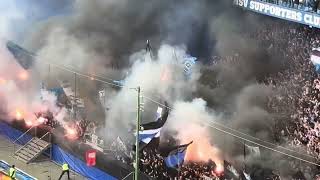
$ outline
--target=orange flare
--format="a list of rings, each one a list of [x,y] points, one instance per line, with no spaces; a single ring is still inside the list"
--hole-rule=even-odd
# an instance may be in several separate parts
[[[31,127],[33,125],[32,121],[28,120],[25,121],[25,122],[28,127]]]
[[[76,140],[78,137],[77,130],[72,127],[68,126],[66,126],[65,129],[66,135],[65,135],[68,139],[72,140]]]
[[[1,78],[0,79],[0,85],[6,84],[7,82],[5,79]]]
[[[28,72],[24,71],[23,71],[18,74],[18,78],[21,80],[26,80],[30,77],[29,76]]]
[[[15,115],[17,120],[19,120],[23,119],[23,112],[22,114],[21,110],[17,109]]]

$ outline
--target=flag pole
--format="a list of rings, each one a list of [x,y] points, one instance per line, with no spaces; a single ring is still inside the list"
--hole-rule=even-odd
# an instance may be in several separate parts
[[[74,98],[74,103],[73,107],[74,113],[74,119],[76,119],[76,109],[75,111],[76,107],[75,108],[76,104],[77,100],[76,102],[77,91],[76,93],[77,89],[77,75],[78,74],[74,73],[74,81],[75,85]]]
[[[245,142],[244,140],[243,145],[244,159],[244,170],[246,170],[246,153],[245,146]]]
[[[178,163],[179,163],[178,166],[178,179],[180,176],[181,166],[179,162],[179,154],[178,152]]]
[[[138,180],[139,174],[139,138],[140,122],[140,87],[137,88],[138,93],[138,97],[137,101],[138,99],[137,107],[138,105],[137,113],[136,130],[136,141],[135,145],[136,143],[135,165],[135,180]]]

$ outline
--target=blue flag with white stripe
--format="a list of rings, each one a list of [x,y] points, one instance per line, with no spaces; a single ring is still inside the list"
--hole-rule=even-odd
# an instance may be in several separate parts
[[[167,121],[169,113],[169,109],[167,107],[165,111],[157,120],[158,121],[154,121],[144,124],[141,125],[141,129],[139,132],[139,138],[138,136],[139,142],[139,150],[141,150],[147,146],[152,141],[159,141],[160,135],[161,130],[166,121]],[[166,101],[165,104],[166,105],[167,105]],[[159,144],[157,143],[156,143],[154,144]],[[162,114],[162,111],[161,112]]]
[[[165,162],[167,167],[174,168],[178,167],[183,164],[185,157],[188,146],[193,142],[189,142],[191,143],[179,146],[169,153],[169,155],[165,158]]]
[[[157,128],[159,129],[144,130],[139,132],[139,141],[144,143],[147,144],[154,138],[156,138],[160,137],[160,132],[161,128]]]

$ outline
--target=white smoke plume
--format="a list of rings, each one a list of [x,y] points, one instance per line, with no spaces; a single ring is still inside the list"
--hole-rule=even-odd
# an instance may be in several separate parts
[[[137,92],[132,89],[140,86],[142,92],[142,96],[151,97],[156,97],[155,101],[164,100],[168,100],[169,102],[173,102],[177,100],[182,100],[191,95],[196,89],[196,82],[199,77],[199,72],[196,67],[192,70],[194,71],[192,75],[189,79],[186,79],[183,70],[184,66],[182,63],[184,59],[183,58],[186,54],[185,50],[180,47],[174,47],[167,45],[162,45],[159,50],[154,60],[151,60],[148,53],[139,52],[133,55],[131,59],[134,63],[128,75],[125,79],[125,86],[113,97],[107,100],[110,105],[110,109],[107,114],[106,125],[107,128],[116,125],[121,125],[123,127],[127,127],[135,122],[135,116],[137,104]],[[149,110],[148,105],[152,104],[147,98],[142,98],[144,99],[146,114]],[[143,116],[146,121],[150,121],[147,116]]]
[[[186,160],[193,161],[202,161],[206,162],[211,159],[219,166],[223,166],[222,152],[215,146],[214,141],[216,138],[211,135],[210,130],[206,123],[218,119],[213,114],[209,113],[207,107],[206,102],[202,99],[194,99],[190,102],[186,102],[180,101],[175,102],[173,109],[169,118],[166,127],[168,129],[177,132],[177,137],[181,142],[182,144],[186,144],[192,141],[194,142],[188,148],[186,156]]]

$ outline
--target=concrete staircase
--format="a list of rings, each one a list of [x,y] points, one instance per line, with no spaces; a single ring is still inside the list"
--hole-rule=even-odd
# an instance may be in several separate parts
[[[31,161],[35,159],[39,156],[45,151],[49,148],[51,147],[51,143],[49,143],[45,141],[40,138],[34,137],[27,143],[19,149],[14,153],[14,157],[26,163],[30,163]]]

